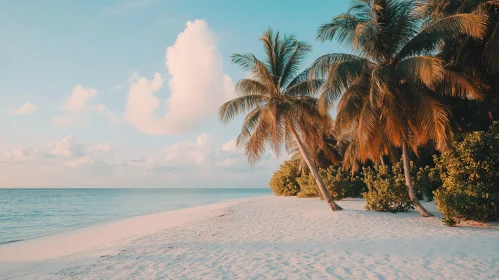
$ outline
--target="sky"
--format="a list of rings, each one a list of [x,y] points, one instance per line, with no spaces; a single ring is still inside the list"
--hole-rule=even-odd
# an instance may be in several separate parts
[[[348,8],[350,0],[120,0],[85,1],[75,0],[20,1],[0,0],[0,115],[0,188],[136,187],[267,187],[271,175],[287,157],[277,157],[269,152],[254,167],[248,164],[242,148],[234,145],[241,125],[241,117],[225,126],[218,121],[217,110],[222,103],[236,96],[234,84],[249,74],[230,62],[230,54],[251,52],[263,59],[264,52],[258,37],[269,27],[310,42],[314,48],[304,67],[322,54],[347,51],[336,43],[322,43],[315,40],[317,27]]]

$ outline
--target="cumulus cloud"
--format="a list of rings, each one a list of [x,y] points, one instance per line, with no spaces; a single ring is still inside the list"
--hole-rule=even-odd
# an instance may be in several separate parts
[[[84,143],[80,141],[72,135],[70,135],[54,143],[50,143],[44,147],[40,148],[32,148],[20,147],[8,150],[1,160],[4,163],[15,163],[32,164],[34,165],[41,164],[46,166],[61,163],[67,166],[76,167],[76,163],[81,164],[85,162],[99,162],[106,161],[111,157],[113,150],[112,146],[108,143],[101,143],[94,145]]]
[[[232,82],[229,76],[223,73],[222,59],[214,37],[205,20],[196,20],[192,22],[187,22],[185,30],[179,34],[175,43],[166,50],[166,66],[169,74],[168,85],[170,92],[170,97],[166,100],[161,100],[153,94],[162,88],[164,80],[159,73],[155,73],[153,79],[149,80],[144,77],[137,79],[130,85],[125,114],[125,119],[142,132],[153,134],[173,134],[182,133],[194,129],[207,118],[215,115],[220,105],[234,95]],[[157,109],[166,109],[166,113],[162,116],[157,115]]]
[[[51,154],[56,156],[71,157],[81,157],[85,155],[86,149],[85,145],[77,140],[76,138],[71,135],[69,135],[61,140],[55,144],[54,148],[51,150]]]
[[[264,187],[268,182],[272,173],[278,168],[280,161],[269,155],[264,157],[261,163],[254,167],[250,167],[243,152],[235,148],[232,140],[223,145],[217,145],[210,134],[203,133],[194,139],[182,141],[165,147],[156,154],[137,158],[126,159],[114,157],[117,152],[111,144],[105,142],[95,144],[85,143],[70,135],[43,147],[29,148],[24,147],[12,149],[5,154],[0,160],[0,175],[3,179],[0,183],[0,187],[158,187]]]
[[[53,118],[53,122],[58,125],[68,125],[72,124],[76,122],[88,122],[88,116],[81,116],[82,112],[88,107],[88,103],[97,95],[98,91],[92,88],[84,88],[82,85],[78,84],[73,89],[70,96],[64,103],[61,109],[66,112],[66,116],[61,116]]]
[[[158,97],[154,96],[154,93],[163,87],[163,79],[159,73],[155,73],[154,78],[150,81],[146,78],[140,78],[130,86],[128,98],[125,111],[125,119],[131,124],[138,128],[140,131],[153,134],[160,134],[164,130],[165,120],[155,116],[155,110],[159,107],[161,102]]]
[[[85,88],[79,84],[73,88],[71,95],[66,101],[62,108],[69,113],[78,113],[82,111],[86,106],[91,99],[98,93],[96,89],[90,88]]]
[[[35,149],[28,148],[22,147],[17,147],[7,151],[3,158],[3,161],[18,161],[31,160],[37,158],[39,154],[39,151]]]
[[[210,134],[203,134],[197,138],[196,142],[186,141],[181,142],[164,148],[163,153],[163,159],[165,163],[173,165],[198,165],[203,164],[209,162],[209,158],[211,155],[213,146]]]
[[[236,140],[230,140],[232,141],[227,142],[222,145],[222,150],[228,152],[236,152],[240,150],[236,145]]]
[[[30,104],[29,102],[24,104],[20,107],[9,111],[9,114],[16,115],[24,115],[29,114],[37,110],[37,107],[31,103]]]

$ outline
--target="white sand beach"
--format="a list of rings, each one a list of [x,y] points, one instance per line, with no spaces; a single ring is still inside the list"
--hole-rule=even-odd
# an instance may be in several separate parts
[[[499,279],[499,229],[494,225],[484,228],[459,227],[451,228],[443,225],[439,217],[423,218],[415,211],[395,214],[388,213],[367,212],[363,209],[364,201],[360,199],[349,199],[339,202],[345,211],[331,212],[324,202],[317,199],[303,199],[279,197],[265,197],[240,200],[132,218],[96,226],[46,238],[0,246],[0,279],[7,279]],[[424,203],[426,207],[437,213],[433,203]]]

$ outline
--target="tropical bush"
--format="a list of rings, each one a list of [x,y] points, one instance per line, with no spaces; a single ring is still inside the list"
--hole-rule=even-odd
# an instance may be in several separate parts
[[[315,180],[311,174],[305,174],[298,178],[297,177],[297,181],[299,185],[300,190],[297,195],[299,198],[320,197],[321,197],[321,194]],[[323,176],[323,180],[327,188],[327,186],[328,186],[326,181],[324,177]],[[334,196],[333,199],[337,199]],[[320,171],[322,174],[322,169]]]
[[[366,187],[362,180],[358,177],[353,177],[348,173],[335,166],[331,166],[326,169],[320,169],[320,173],[327,188],[334,200],[339,200],[348,197],[360,197],[362,192],[366,190]],[[298,197],[320,197],[320,193],[314,178],[311,174],[306,174],[297,179],[300,186],[300,192],[298,193]]]
[[[344,189],[344,195],[345,197],[349,197],[356,198],[363,197],[362,193],[366,192],[367,191],[367,187],[363,180],[358,176],[351,177],[348,173],[348,177],[349,179],[348,184],[345,184]]]
[[[418,168],[413,174],[413,180],[414,188],[419,199],[423,199],[427,201],[433,200],[433,192],[442,186],[442,181],[441,181],[439,169],[435,167],[426,166]]]
[[[449,225],[453,225],[464,219],[486,222],[497,218],[499,203],[499,122],[495,122],[487,132],[476,132],[466,135],[462,141],[455,142],[453,147],[450,151],[443,154],[436,160],[437,165],[442,171],[441,177],[443,183],[442,187],[434,192],[434,196],[438,207],[442,213],[444,222]]]
[[[280,167],[273,175],[269,184],[275,196],[296,196],[300,190],[300,187],[296,179],[300,176],[299,167],[297,161],[285,161]]]
[[[366,201],[365,209],[368,210],[395,212],[402,212],[414,209],[414,207],[409,197],[405,183],[405,178],[403,173],[402,164],[398,163],[398,165],[390,166],[363,167],[364,182],[367,186],[368,190],[362,194]]]

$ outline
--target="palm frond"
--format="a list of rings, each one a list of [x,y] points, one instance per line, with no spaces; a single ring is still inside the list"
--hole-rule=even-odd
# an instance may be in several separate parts
[[[245,117],[241,130],[241,131],[237,138],[236,142],[236,146],[240,146],[242,142],[243,143],[246,143],[251,136],[254,130],[258,123],[259,123],[262,112],[263,111],[261,107],[258,107],[254,109]]]
[[[351,61],[357,61],[362,60],[366,61],[366,59],[352,54],[340,53],[336,53],[332,54],[328,54],[321,56],[314,61],[310,68],[309,73],[309,79],[321,79],[326,78],[332,66],[342,62]]]
[[[403,60],[397,64],[397,70],[401,75],[407,79],[411,80],[413,83],[422,84],[429,88],[434,89],[442,81],[443,77],[443,60],[439,58],[431,56],[418,56],[416,57],[411,57]]]
[[[277,85],[275,79],[269,70],[267,65],[263,62],[259,60],[252,54],[235,54],[231,56],[232,62],[239,65],[244,69],[248,71],[252,74],[253,78],[267,87],[272,89],[277,90],[276,85]]]
[[[472,78],[462,73],[456,72],[448,69],[444,69],[443,74],[443,80],[442,87],[440,91],[443,95],[473,100],[481,100],[484,96],[482,91],[480,87],[474,82],[473,82]]]
[[[417,105],[417,119],[418,139],[419,145],[423,145],[432,140],[435,142],[437,150],[443,152],[447,150],[450,144],[452,137],[450,122],[450,113],[445,105],[441,104],[437,99],[426,95],[422,100],[422,103]]]
[[[242,95],[261,95],[268,96],[272,95],[270,93],[272,89],[270,89],[260,82],[252,79],[242,79],[237,82],[235,87],[236,91]]]
[[[256,107],[267,100],[269,99],[265,96],[261,95],[245,95],[240,97],[239,97],[226,102],[220,107],[219,112],[219,118],[223,123],[227,123],[232,120],[235,116],[239,115],[244,114]]]
[[[434,22],[420,32],[404,45],[395,57],[395,61],[399,61],[410,56],[425,54],[428,54],[434,51],[439,44],[441,44],[444,39],[452,39],[459,35],[466,35],[476,39],[480,39],[484,36],[486,28],[487,18],[484,14],[457,14],[439,20]]]

